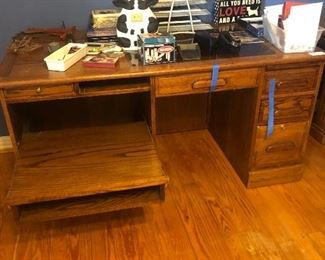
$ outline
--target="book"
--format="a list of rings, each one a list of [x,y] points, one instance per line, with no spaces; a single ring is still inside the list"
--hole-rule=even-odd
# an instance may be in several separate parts
[[[87,41],[90,42],[117,42],[116,28],[108,28],[106,29],[96,29],[98,30],[91,29],[87,31]]]
[[[284,20],[286,20],[290,14],[291,8],[292,7],[294,6],[306,4],[304,2],[292,1],[288,1],[288,0],[284,2],[283,6],[281,19]]]
[[[86,56],[86,57],[82,62],[84,66],[89,67],[108,68],[115,68],[118,62],[119,58],[117,57],[111,57],[107,55],[103,54],[98,54],[100,55],[90,56]]]

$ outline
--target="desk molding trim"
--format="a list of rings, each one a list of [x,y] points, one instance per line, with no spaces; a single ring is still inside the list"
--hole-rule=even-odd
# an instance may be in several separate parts
[[[9,136],[0,136],[0,153],[8,152],[12,152],[13,150],[13,146],[11,140]]]

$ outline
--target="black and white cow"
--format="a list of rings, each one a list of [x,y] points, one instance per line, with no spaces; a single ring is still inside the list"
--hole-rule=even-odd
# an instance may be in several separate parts
[[[137,39],[137,35],[144,33],[152,33],[157,32],[158,27],[159,23],[152,11],[149,7],[155,5],[159,0],[113,0],[113,4],[117,7],[122,8],[122,9],[117,21],[117,34],[119,41],[120,46],[130,50],[134,49],[138,49]]]

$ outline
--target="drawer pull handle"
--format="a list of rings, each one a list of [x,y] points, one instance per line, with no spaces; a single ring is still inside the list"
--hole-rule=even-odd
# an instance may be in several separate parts
[[[41,87],[39,87],[36,89],[36,93],[39,93],[37,94],[41,93],[42,89],[41,91]]]
[[[306,79],[298,79],[294,80],[289,80],[277,82],[276,86],[279,87],[286,86],[290,85],[303,86],[307,84],[308,84],[308,80]]]
[[[195,89],[206,89],[210,88],[211,82],[210,78],[205,80],[198,80],[193,82],[192,84],[192,88]],[[224,79],[219,78],[218,81],[217,85],[218,87],[221,86],[225,86],[226,84],[226,80]]]
[[[287,141],[289,142],[275,143],[270,145],[266,147],[265,151],[266,153],[270,153],[284,151],[289,151],[295,149],[296,146],[295,145],[292,141]]]

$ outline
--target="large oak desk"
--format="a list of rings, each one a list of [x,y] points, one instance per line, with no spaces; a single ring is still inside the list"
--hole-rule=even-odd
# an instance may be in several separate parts
[[[245,186],[254,187],[300,180],[303,173],[303,156],[324,64],[324,56],[311,56],[307,54],[284,55],[267,44],[261,44],[234,57],[207,59],[197,61],[151,66],[132,66],[127,58],[122,59],[116,70],[86,68],[78,63],[65,72],[48,72],[42,59],[47,55],[46,48],[33,55],[7,55],[4,65],[1,69],[0,92],[1,102],[10,135],[16,154],[16,165],[6,202],[18,208],[21,221],[54,219],[140,206],[148,202],[163,200],[168,177],[163,173],[153,140],[156,135],[185,130],[208,129],[231,163]],[[266,133],[268,117],[268,88],[270,79],[276,79],[275,102],[275,122],[273,134],[267,138]],[[221,66],[216,93],[210,93],[211,70],[215,62]]]

